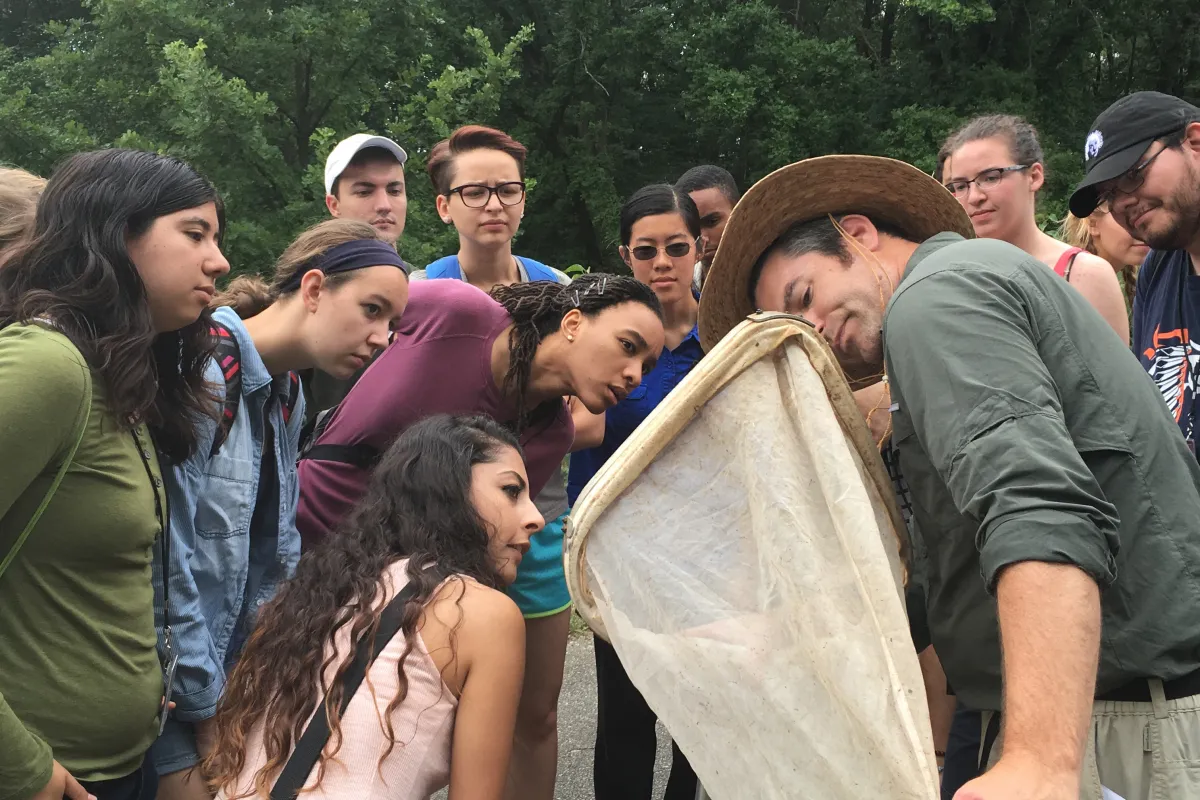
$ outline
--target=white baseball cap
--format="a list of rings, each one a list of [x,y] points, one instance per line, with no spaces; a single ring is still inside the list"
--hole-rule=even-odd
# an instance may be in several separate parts
[[[346,168],[357,153],[366,148],[375,147],[385,149],[394,155],[399,163],[403,166],[407,160],[407,154],[397,143],[387,137],[361,133],[349,137],[338,143],[328,156],[325,168],[325,187],[328,194],[332,194],[333,184]]]

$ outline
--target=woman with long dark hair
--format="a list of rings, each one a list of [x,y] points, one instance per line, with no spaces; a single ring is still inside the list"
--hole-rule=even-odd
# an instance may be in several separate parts
[[[692,289],[694,267],[700,256],[701,224],[697,207],[687,193],[666,183],[643,187],[624,204],[620,213],[621,256],[638,281],[648,286],[660,300],[664,313],[665,340],[655,367],[638,388],[603,414],[603,440],[598,446],[576,452],[571,459],[567,496],[573,504],[584,487],[606,461],[704,356],[698,337],[698,300]],[[597,637],[594,642],[597,674],[598,712],[593,775],[596,800],[651,800],[657,742],[656,717],[625,672],[613,646]],[[669,800],[690,800],[696,796],[697,777],[680,750],[673,745],[673,761],[665,796]]]
[[[337,536],[329,537],[302,559],[295,576],[266,607],[230,679],[216,718],[218,740],[204,767],[222,798],[267,797],[296,749],[297,737],[315,715],[329,715],[330,745],[303,775],[304,797],[344,800],[385,796],[394,800],[422,800],[448,783],[451,797],[497,800],[503,796],[522,676],[524,646],[522,617],[514,602],[499,590],[513,581],[531,534],[544,523],[530,499],[529,485],[516,436],[488,418],[437,415],[415,423],[392,444],[373,473],[366,494]],[[377,651],[343,713],[343,677],[351,671],[356,642],[375,640]],[[398,632],[378,650],[382,618],[395,596],[405,589]]]
[[[153,797],[155,780],[144,756],[159,728],[164,666],[172,670],[170,647],[157,654],[151,551],[166,546],[167,504],[161,470],[186,459],[198,445],[193,420],[213,407],[203,370],[213,348],[206,308],[215,293],[215,280],[230,269],[219,248],[224,215],[216,189],[181,160],[149,153],[116,149],[75,155],[58,168],[42,193],[31,230],[5,256],[0,272],[0,449],[0,608],[21,610],[0,617],[0,787],[39,800],[96,796],[103,800]]]
[[[238,276],[213,302],[213,320],[219,343],[217,357],[208,364],[208,378],[219,391],[213,414],[198,421],[200,447],[168,475],[172,520],[171,599],[175,613],[174,640],[180,658],[174,682],[177,706],[151,753],[160,777],[159,797],[163,800],[205,800],[212,795],[194,770],[211,739],[211,720],[224,685],[226,670],[235,662],[260,607],[292,573],[301,553],[295,522],[297,496],[296,461],[305,412],[298,371],[314,367],[340,379],[351,375],[385,346],[408,301],[404,263],[373,226],[361,221],[333,218],[303,232],[278,258],[270,285],[258,276]]]

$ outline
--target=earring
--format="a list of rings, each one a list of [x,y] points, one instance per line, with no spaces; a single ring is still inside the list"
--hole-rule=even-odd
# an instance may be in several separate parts
[[[574,340],[574,336],[569,334],[568,334],[566,338],[567,338],[568,342],[573,342]]]

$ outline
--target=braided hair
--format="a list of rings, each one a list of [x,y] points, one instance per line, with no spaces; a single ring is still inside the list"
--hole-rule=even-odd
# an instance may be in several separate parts
[[[516,429],[518,433],[531,423],[551,420],[561,404],[558,399],[549,399],[526,414],[527,397],[534,357],[542,340],[559,329],[564,316],[573,309],[578,309],[584,316],[592,318],[608,308],[630,302],[639,303],[653,311],[660,320],[664,317],[661,304],[650,287],[629,276],[601,274],[583,274],[567,285],[546,281],[528,282],[494,287],[490,295],[504,307],[513,321],[509,339],[510,363],[504,378],[502,390],[505,396],[516,398]]]

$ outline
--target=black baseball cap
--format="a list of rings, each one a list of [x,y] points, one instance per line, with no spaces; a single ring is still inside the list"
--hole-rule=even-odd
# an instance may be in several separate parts
[[[1142,91],[1121,98],[1099,115],[1092,125],[1085,144],[1085,177],[1070,198],[1070,211],[1078,218],[1088,217],[1100,203],[1096,185],[1115,179],[1135,166],[1153,141],[1180,130],[1190,122],[1200,121],[1200,109],[1174,96],[1150,91]]]

